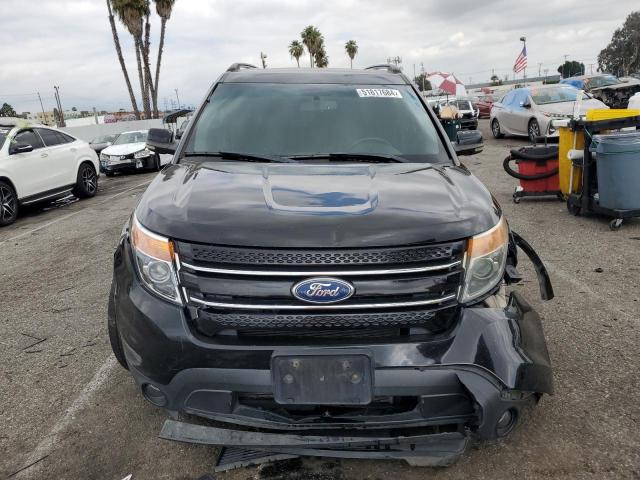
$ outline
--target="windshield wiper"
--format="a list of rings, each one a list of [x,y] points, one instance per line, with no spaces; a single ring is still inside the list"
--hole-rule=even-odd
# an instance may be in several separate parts
[[[353,153],[337,152],[335,153],[314,154],[306,155],[297,155],[289,156],[288,158],[299,160],[327,159],[330,160],[346,160],[363,161],[375,163],[395,162],[396,163],[406,163],[407,160],[399,156],[391,154],[380,154],[358,153]]]
[[[285,163],[292,163],[294,161],[286,157],[275,155],[268,155],[237,152],[232,152],[222,151],[220,152],[186,152],[182,155],[185,157],[214,157],[229,160],[239,160],[253,162],[262,162]]]

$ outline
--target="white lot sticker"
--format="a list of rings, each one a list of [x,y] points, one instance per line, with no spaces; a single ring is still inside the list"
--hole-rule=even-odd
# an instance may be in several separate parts
[[[356,89],[357,93],[359,97],[389,98],[402,98],[400,91],[396,89],[386,89],[368,88],[366,89]]]

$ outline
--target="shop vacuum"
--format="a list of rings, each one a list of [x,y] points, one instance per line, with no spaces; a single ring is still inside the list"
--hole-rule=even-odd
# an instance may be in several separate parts
[[[509,175],[520,180],[520,185],[516,187],[513,197],[514,203],[519,203],[522,197],[533,196],[554,196],[563,199],[559,183],[559,152],[557,144],[546,146],[535,146],[512,149],[509,156],[503,161],[503,168]],[[511,165],[514,160],[517,166],[517,171],[513,169]]]

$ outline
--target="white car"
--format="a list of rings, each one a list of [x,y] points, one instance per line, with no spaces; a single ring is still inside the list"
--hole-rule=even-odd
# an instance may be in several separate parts
[[[120,133],[111,146],[105,148],[100,155],[100,170],[108,176],[112,176],[116,172],[144,170],[158,171],[161,167],[161,162],[159,156],[146,148],[146,143],[148,130],[139,130]]]
[[[20,206],[34,203],[45,200],[53,200],[72,194],[80,198],[92,197],[96,194],[98,186],[98,157],[87,143],[59,130],[40,125],[32,125],[21,119],[12,119],[0,118],[0,226],[5,226],[15,221]]]
[[[640,109],[640,92],[633,94],[628,103],[628,109],[633,109],[637,110]]]

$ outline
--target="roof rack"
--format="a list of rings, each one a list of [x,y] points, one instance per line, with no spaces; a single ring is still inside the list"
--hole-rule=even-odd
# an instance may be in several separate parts
[[[243,68],[246,69],[253,69],[257,68],[256,66],[246,63],[233,63],[227,70],[227,72],[236,72]]]
[[[372,65],[365,68],[365,70],[374,69],[382,70],[386,70],[390,72],[391,73],[395,73],[397,74],[402,73],[400,68],[398,66],[391,64],[375,64],[377,65]]]

